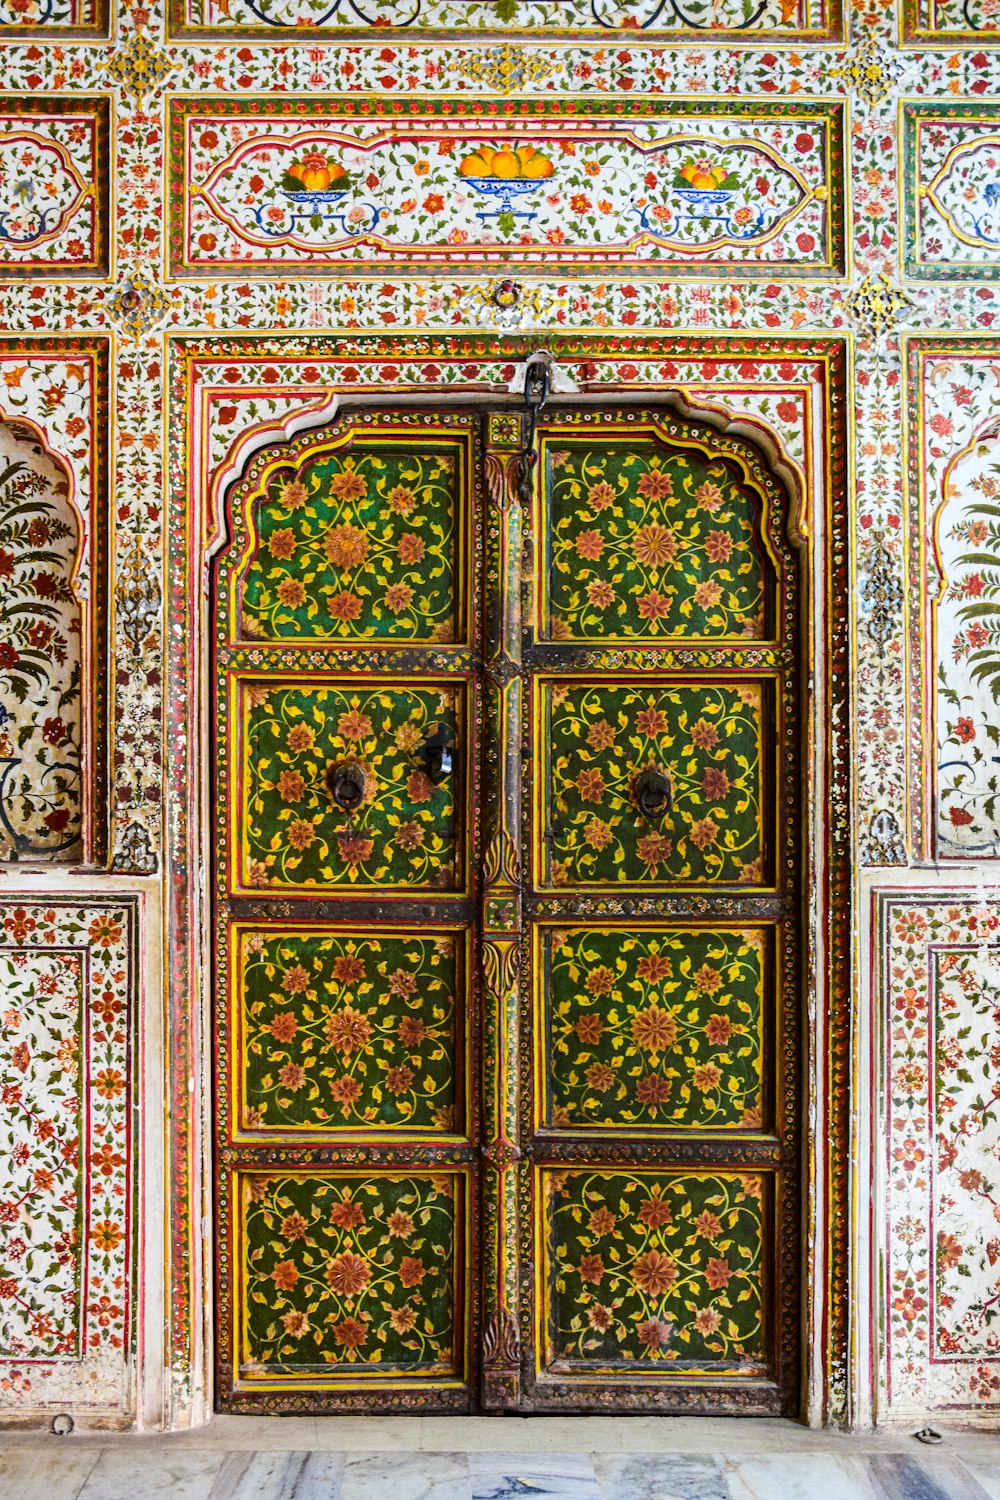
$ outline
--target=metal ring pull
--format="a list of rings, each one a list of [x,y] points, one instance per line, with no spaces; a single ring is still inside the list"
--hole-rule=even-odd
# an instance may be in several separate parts
[[[426,774],[432,785],[439,786],[453,773],[455,745],[447,725],[438,725],[434,732],[423,745],[420,752]]]
[[[366,787],[365,773],[360,765],[353,763],[331,764],[326,772],[326,783],[335,804],[345,812],[353,812],[360,806],[364,798]]]
[[[635,793],[639,808],[643,816],[651,821],[661,821],[670,811],[672,800],[672,790],[669,778],[665,773],[658,769],[651,767],[640,773],[635,783]]]

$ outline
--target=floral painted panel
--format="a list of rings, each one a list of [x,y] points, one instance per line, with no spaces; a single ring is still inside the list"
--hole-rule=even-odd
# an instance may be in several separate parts
[[[716,684],[689,678],[683,683],[657,679],[604,681],[542,681],[538,725],[538,758],[545,771],[540,779],[541,879],[542,886],[691,882],[760,884],[769,878],[764,859],[769,858],[761,801],[764,719],[771,684],[744,680]],[[660,821],[648,820],[639,810],[637,781],[648,770],[666,775],[670,785],[670,807]]]
[[[234,836],[238,857],[238,883],[245,888],[457,890],[464,884],[463,826],[454,773],[439,784],[432,782],[422,750],[428,741],[443,735],[460,748],[466,736],[465,688],[461,681],[359,686],[312,677],[278,686],[271,681],[241,682],[239,692],[242,792]],[[337,773],[347,767],[358,779],[361,799],[355,811],[346,811],[333,800]]]
[[[995,1210],[1000,1190],[997,1076],[1000,1065],[1000,916],[995,893],[967,890],[911,896],[899,890],[877,898],[878,933],[882,943],[882,1016],[887,1107],[885,1278],[888,1398],[896,1412],[995,1406],[1000,1395],[1000,1303],[997,1284],[1000,1261],[1000,1229]]]
[[[936,610],[937,847],[940,857],[995,856],[1000,850],[1000,729],[997,706],[1000,701],[1000,442],[992,435],[961,456],[951,471],[948,498],[937,519],[937,541],[945,582]]]
[[[0,1403],[8,1407],[120,1413],[129,1409],[128,1338],[130,1320],[132,1176],[130,1050],[134,1011],[135,898],[81,906],[61,899],[42,902],[24,896],[5,899],[0,914],[0,1146],[5,1165],[0,1190]]]
[[[559,272],[627,266],[629,275],[654,274],[669,266],[704,276],[738,264],[743,274],[839,275],[843,252],[840,158],[841,105],[762,105],[731,101],[724,112],[695,111],[668,100],[646,101],[621,121],[610,101],[535,102],[513,130],[504,100],[476,104],[396,101],[353,100],[349,110],[330,100],[273,98],[246,100],[174,99],[171,103],[171,262],[173,276],[259,273],[287,266],[329,272],[352,267],[366,274],[383,275],[396,266],[455,274],[489,265],[506,268],[522,263]]]
[[[79,536],[79,521],[70,504],[68,474],[46,451],[32,431],[15,423],[0,424],[0,771],[0,859],[67,860],[79,856],[81,832],[81,614],[73,587]]]
[[[675,1172],[645,1168],[628,1171],[603,1169],[544,1170],[541,1179],[546,1320],[544,1366],[549,1372],[615,1367],[637,1362],[660,1370],[695,1365],[759,1376],[765,1363],[765,1248],[771,1193],[760,1175],[747,1172]]]
[[[774,989],[765,930],[661,927],[540,929],[540,979],[543,990],[543,1027],[538,1056],[549,1058],[544,1123],[560,1130],[587,1127],[646,1129],[656,1126],[687,1129],[758,1128],[762,1122],[764,1011]]]
[[[19,98],[0,95],[0,277],[35,277],[45,272],[74,276],[106,276],[109,272],[108,134],[110,117],[110,99],[84,96]],[[5,23],[4,10],[17,0],[0,0],[0,31]]]
[[[62,39],[92,34],[105,35],[108,28],[108,10],[105,0],[0,0],[0,38],[5,34],[22,37],[53,35]]]
[[[397,33],[412,39],[440,36],[449,39],[457,33],[509,36],[584,36],[611,41],[616,34],[632,39],[640,32],[652,37],[701,39],[709,26],[720,37],[730,32],[763,39],[771,36],[791,40],[803,37],[819,40],[829,36],[839,20],[839,7],[819,0],[693,0],[664,5],[663,0],[170,0],[171,29],[174,35],[249,36],[287,31],[364,37],[374,31],[382,39]]]
[[[304,641],[455,641],[464,633],[461,531],[467,503],[465,446],[460,439],[438,444],[412,433],[400,442],[357,439],[335,450],[323,449],[294,468],[269,468],[264,491],[254,507],[257,545],[243,576],[240,624],[244,637]]]
[[[240,1376],[245,1380],[297,1377],[313,1385],[323,1377],[449,1376],[461,1371],[464,1357],[462,1256],[465,1230],[464,1179],[458,1173],[341,1173],[317,1170],[306,1173],[245,1173],[238,1181],[240,1219],[237,1236],[245,1299]]]
[[[466,936],[457,930],[410,932],[393,929],[274,928],[256,925],[233,927],[230,940],[235,956],[234,995],[242,1072],[241,1128],[252,1131],[413,1130],[448,1132],[463,1126],[463,1023],[467,1007]]]
[[[543,634],[548,639],[614,642],[669,637],[754,640],[766,635],[774,575],[754,535],[763,501],[745,481],[738,463],[698,448],[668,445],[651,433],[632,430],[619,436],[601,429],[583,441],[560,431],[542,439]]]
[[[904,43],[944,46],[955,43],[981,47],[994,45],[1000,32],[1000,5],[997,0],[901,0],[901,32]]]

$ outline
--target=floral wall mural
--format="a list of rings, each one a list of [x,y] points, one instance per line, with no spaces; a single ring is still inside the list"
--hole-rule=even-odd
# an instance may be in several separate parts
[[[0,1420],[72,1408],[99,1421],[198,1424],[212,1407],[199,1210],[207,1179],[204,1064],[197,918],[177,904],[206,743],[197,698],[207,638],[185,634],[187,600],[201,597],[229,486],[268,443],[298,442],[295,471],[260,474],[242,498],[262,515],[260,551],[244,560],[239,649],[285,652],[299,674],[273,695],[257,694],[259,661],[242,678],[234,744],[253,743],[257,781],[244,787],[249,843],[232,855],[246,901],[305,888],[467,888],[453,802],[410,800],[404,754],[384,759],[410,850],[324,819],[322,766],[260,765],[283,714],[317,710],[325,756],[366,756],[366,723],[391,711],[339,671],[317,687],[316,662],[369,634],[382,649],[458,650],[474,612],[455,586],[475,539],[454,497],[472,428],[462,398],[507,391],[525,351],[546,346],[586,400],[663,393],[761,445],[808,541],[845,500],[849,540],[837,546],[851,640],[817,637],[851,685],[850,713],[831,712],[844,793],[818,812],[850,836],[856,957],[842,957],[859,1025],[871,1014],[882,1074],[873,1084],[839,1032],[831,1072],[879,1166],[873,1220],[888,1227],[851,1295],[832,1295],[812,1421],[998,1410],[995,1074],[998,1032],[992,863],[1000,854],[997,612],[1000,602],[1000,13],[990,0],[260,0],[0,0],[0,615],[0,1038],[0,1135]],[[771,645],[768,557],[716,596],[710,580],[744,538],[723,504],[706,527],[657,487],[650,449],[600,480],[645,505],[632,533],[610,505],[582,516],[583,456],[559,446],[540,623],[547,650],[569,640],[589,649],[608,609],[617,611],[618,709],[652,756],[682,732],[670,681],[636,696],[625,659],[686,626],[693,674],[716,641],[750,653]],[[383,934],[385,951],[428,983],[421,1035],[403,1061],[389,980],[373,982],[373,1042],[344,1089],[302,990],[279,1008],[265,970],[297,959],[329,986],[371,939],[347,924],[331,946],[304,920],[276,932],[249,922],[233,952],[254,1007],[241,1038],[251,1060],[232,1129],[263,1140],[294,1112],[298,1077],[317,1073],[313,1129],[357,1130],[379,1109],[452,1141],[471,1109],[467,1056],[452,1062],[474,956],[449,922]],[[540,935],[551,978],[535,1022],[562,1047],[535,1103],[545,1117],[609,1130],[614,1108],[655,1132],[686,1118],[755,1127],[767,1100],[759,1000],[778,966],[767,924],[732,913],[710,926],[685,909],[674,922],[700,963],[682,980],[691,1078],[658,1065],[620,1082],[626,1025],[594,1035],[572,918]],[[553,901],[571,880],[644,879],[661,892],[695,872],[717,888],[760,896],[776,858],[760,819],[774,694],[748,667],[740,692],[705,693],[704,724],[726,717],[745,763],[737,777],[694,742],[678,811],[684,838],[633,837],[610,788],[622,771],[610,747],[587,746],[590,672],[568,686],[554,669],[538,691],[560,801],[538,868]],[[455,422],[435,453],[395,458],[389,488],[411,488],[435,531],[343,495],[344,462],[309,435],[359,393],[455,404]],[[305,1313],[294,1279],[301,1242],[269,1261],[273,1222],[315,1210],[312,1178],[286,1167],[242,1176],[231,1207],[282,1305],[246,1331],[247,1358],[276,1358]],[[471,1189],[459,1169],[436,1182],[398,1164],[383,1180],[321,1173],[324,1201],[381,1201],[387,1213],[439,1212],[451,1268]],[[744,1228],[746,1300],[724,1337],[748,1361],[761,1346],[753,1229],[772,1208],[772,1178],[742,1169],[713,1177],[711,1213]],[[572,1365],[597,1294],[572,1269],[544,1324],[551,1355]],[[182,994],[158,1068],[171,1097],[171,1134],[159,1142],[162,1099],[143,1089],[131,1042]],[[464,1358],[452,1278],[426,1284],[435,1327],[419,1359],[446,1373]],[[413,720],[461,726],[475,708],[441,669],[410,691]],[[829,1180],[865,1211],[838,1224],[833,1258],[860,1265],[870,1184],[831,1157]],[[643,987],[672,934],[638,917],[619,986]],[[682,1173],[604,1182],[607,1212],[665,1193],[693,1200]],[[636,1360],[663,1364],[663,1319],[635,1293]],[[546,1183],[545,1215],[572,1220],[583,1172]],[[327,1289],[346,1361],[361,1359],[351,1311]],[[606,1254],[606,1238],[573,1220],[573,1261]],[[136,1221],[144,1130],[158,1188]],[[294,482],[316,487],[314,514],[281,499]],[[322,614],[305,608],[314,572],[329,581]],[[718,963],[726,982],[708,996],[695,975]],[[164,1294],[134,1268],[165,1260]],[[649,1244],[666,1256],[679,1233],[663,1223]],[[730,496],[747,477],[698,473]],[[416,1361],[407,1328],[391,1348]],[[55,1123],[43,1143],[25,1120]],[[386,1250],[373,1227],[364,1256]]]

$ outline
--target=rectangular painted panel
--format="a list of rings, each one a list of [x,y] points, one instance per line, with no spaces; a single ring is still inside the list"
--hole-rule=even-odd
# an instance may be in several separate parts
[[[45,274],[67,277],[107,277],[110,273],[109,223],[110,193],[109,133],[111,110],[110,96],[0,96],[0,279],[35,277]],[[0,0],[0,23],[7,2]]]
[[[750,475],[745,456],[726,456],[726,438],[712,434],[711,448],[674,437],[668,417],[663,422],[574,432],[560,427],[541,436],[540,633],[545,639],[615,643],[672,638],[730,644],[758,640],[774,630],[774,571],[758,537],[770,487],[762,471]]]
[[[542,1168],[538,1177],[540,1254],[539,1261],[540,1370],[543,1374],[655,1376],[716,1372],[749,1379],[767,1373],[769,1299],[766,1260],[773,1200],[773,1175],[747,1171],[683,1171],[642,1167],[628,1170],[601,1168]]]
[[[842,104],[730,101],[715,111],[702,101],[636,100],[623,118],[618,101],[591,98],[523,101],[514,120],[507,99],[426,101],[364,97],[351,99],[272,97],[173,99],[170,106],[169,262],[173,277],[265,274],[294,268],[382,277],[391,271],[458,275],[521,265],[561,274],[692,275],[840,276],[844,270]]]
[[[1000,273],[1000,107],[990,102],[938,102],[906,103],[902,113],[904,130],[905,260],[908,275],[929,279],[993,281]]]
[[[536,820],[535,855],[538,883],[546,889],[687,883],[762,885],[770,879],[771,841],[765,818],[773,743],[766,749],[766,725],[772,713],[772,683],[733,677],[714,682],[702,679],[632,678],[536,679]],[[658,820],[642,815],[638,802],[640,777],[651,770],[666,777],[670,786],[670,809]]]
[[[357,678],[332,679],[314,676],[238,680],[232,692],[231,710],[240,785],[232,801],[233,886],[249,891],[301,890],[326,895],[376,890],[456,892],[464,888],[465,868],[463,799],[467,790],[461,768],[437,786],[428,775],[421,749],[444,730],[458,748],[455,759],[468,765],[466,685],[461,678],[396,682]],[[344,773],[356,779],[360,802],[349,812],[335,801],[337,778]]]
[[[665,6],[664,0],[168,0],[171,35],[233,37],[271,35],[323,36],[331,40],[375,38],[416,40],[491,37],[587,37],[594,40],[635,42],[636,36],[703,42],[706,26],[718,42],[734,40],[805,42],[836,38],[841,24],[838,0],[759,0],[749,5],[743,0],[690,0]]]
[[[230,930],[231,1005],[234,1013],[234,1077],[240,1077],[237,1129],[252,1135],[379,1132],[421,1131],[443,1135],[463,1130],[467,1098],[465,1072],[468,995],[469,935],[462,929],[343,927],[236,923]]]
[[[466,1358],[466,1196],[462,1171],[358,1171],[312,1168],[306,1171],[245,1171],[234,1181],[235,1255],[241,1281],[238,1380],[246,1386],[319,1386],[359,1380],[367,1385],[417,1379],[423,1381],[462,1380]]]
[[[536,1056],[548,1062],[542,1079],[541,1126],[553,1129],[619,1131],[758,1129],[762,1126],[765,1083],[765,1025],[775,1003],[774,930],[760,927],[697,927],[644,923],[637,926],[540,926],[535,929],[539,1032]]]
[[[901,0],[900,13],[901,38],[904,44],[942,47],[956,44],[981,48],[995,46],[1000,30],[994,0]]]
[[[359,426],[345,438],[306,445],[294,464],[286,458],[265,465],[263,474],[242,488],[241,499],[251,524],[251,549],[238,585],[239,635],[248,640],[341,644],[365,640],[372,643],[451,642],[464,639],[468,631],[465,542],[469,521],[469,439],[444,437],[386,422],[384,432],[372,433]]]

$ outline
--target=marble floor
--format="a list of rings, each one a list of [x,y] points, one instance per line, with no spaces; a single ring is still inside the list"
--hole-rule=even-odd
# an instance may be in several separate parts
[[[531,1496],[549,1500],[1000,1500],[1000,1435],[944,1430],[942,1444],[926,1448],[905,1431],[858,1437],[811,1432],[793,1423],[670,1419],[309,1419],[265,1420],[222,1418],[199,1432],[168,1437],[83,1434],[62,1438],[0,1431],[0,1496],[5,1500],[507,1500]]]

